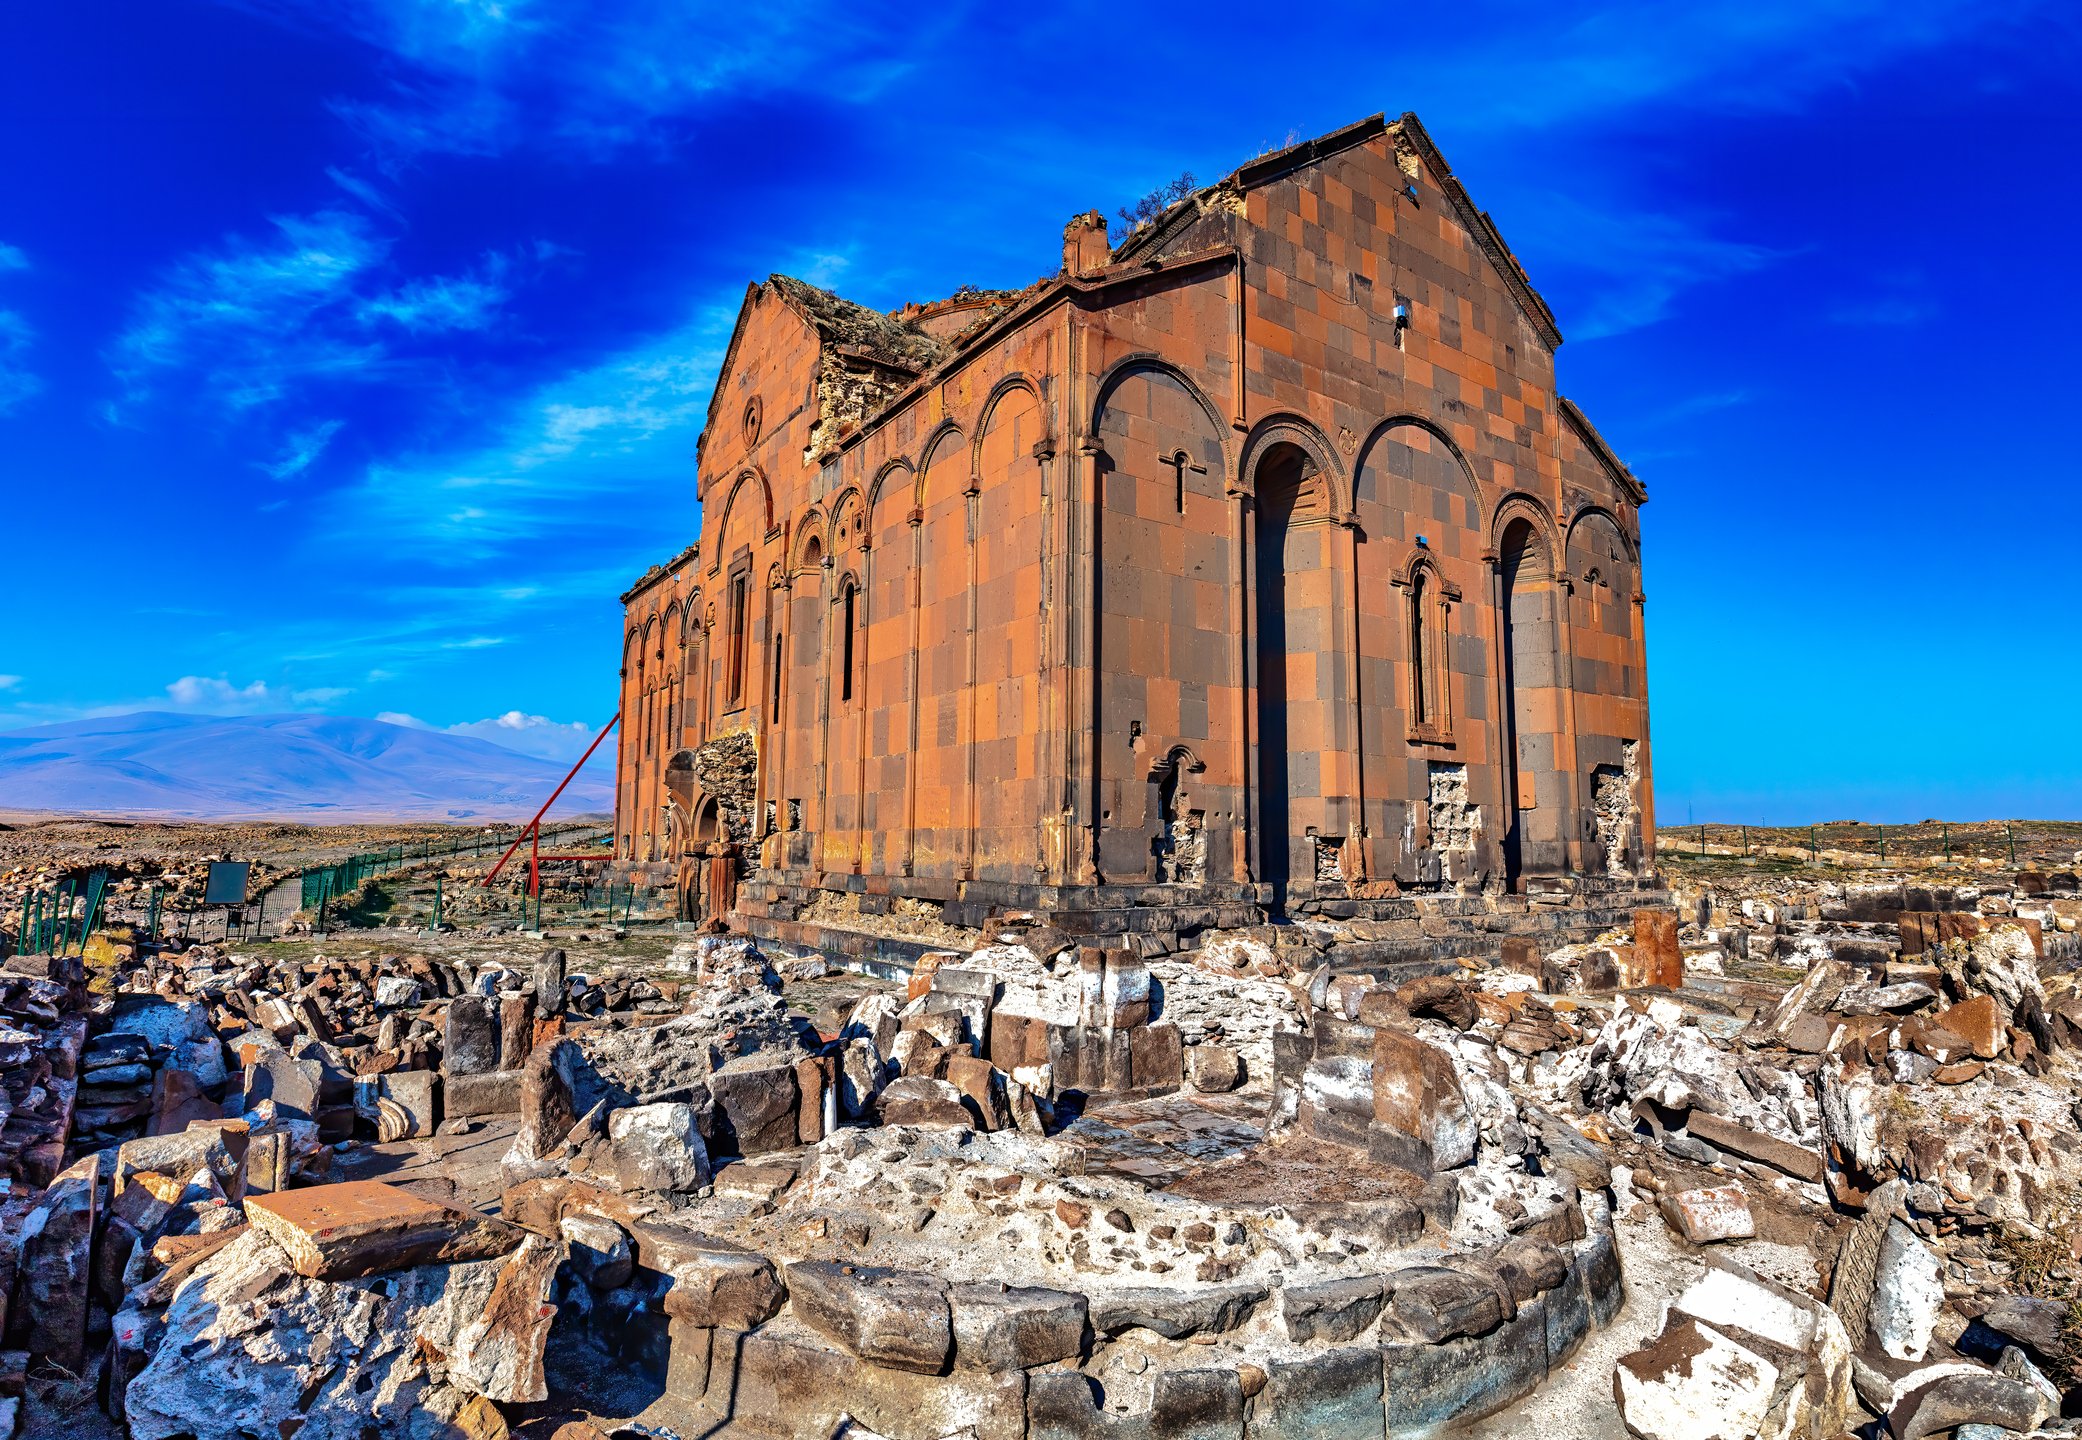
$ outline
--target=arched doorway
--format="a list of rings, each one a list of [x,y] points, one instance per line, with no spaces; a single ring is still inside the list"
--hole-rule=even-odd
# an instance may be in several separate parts
[[[1507,523],[1500,540],[1501,608],[1504,739],[1506,823],[1503,848],[1507,885],[1522,890],[1525,875],[1555,873],[1566,868],[1559,841],[1560,812],[1563,802],[1560,779],[1556,590],[1552,562],[1545,540],[1530,520],[1520,516]]]

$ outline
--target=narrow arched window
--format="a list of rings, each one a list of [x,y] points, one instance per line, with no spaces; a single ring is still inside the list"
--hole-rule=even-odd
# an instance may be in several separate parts
[[[1433,716],[1429,646],[1427,642],[1426,601],[1429,588],[1423,571],[1419,570],[1413,577],[1410,589],[1408,620],[1409,637],[1411,717],[1413,724],[1421,728],[1430,726]]]
[[[1446,648],[1447,615],[1459,592],[1428,565],[1414,565],[1407,586],[1406,632],[1409,673],[1408,732],[1410,740],[1427,743],[1452,743],[1452,723]]]
[[[857,587],[849,583],[843,592],[840,631],[841,686],[841,703],[851,703],[854,693],[856,613]]]

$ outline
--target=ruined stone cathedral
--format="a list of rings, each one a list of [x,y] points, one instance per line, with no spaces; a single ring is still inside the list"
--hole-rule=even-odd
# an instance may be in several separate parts
[[[1069,223],[1057,272],[1021,290],[971,291],[885,315],[780,274],[748,288],[714,392],[698,456],[699,539],[625,593],[616,853],[629,871],[678,886],[688,907],[792,939],[830,891],[855,910],[934,907],[956,925],[1028,908],[1075,932],[1164,936],[1305,913],[1424,922],[1539,904],[1588,907],[1647,882],[1653,843],[1638,517],[1646,491],[1555,383],[1556,320],[1414,116],[1372,119],[1253,161],[1112,244],[1097,212]]]

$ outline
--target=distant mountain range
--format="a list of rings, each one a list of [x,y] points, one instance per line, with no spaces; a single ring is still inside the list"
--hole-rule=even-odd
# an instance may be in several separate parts
[[[569,767],[477,739],[368,719],[307,714],[223,717],[143,712],[0,732],[0,810],[58,811],[201,819],[416,820],[527,818],[548,798]],[[552,813],[557,818],[612,811],[612,769],[599,758],[571,782]]]

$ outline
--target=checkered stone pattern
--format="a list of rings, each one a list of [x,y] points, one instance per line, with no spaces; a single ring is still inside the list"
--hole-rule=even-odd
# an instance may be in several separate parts
[[[799,897],[843,889],[882,909],[903,896],[973,907],[1145,903],[1278,903],[1574,874],[1644,873],[1654,854],[1637,513],[1646,493],[1555,385],[1556,322],[1414,118],[1363,123],[1254,162],[1109,252],[1088,216],[1066,229],[1061,273],[1018,292],[973,292],[885,316],[780,276],[748,288],[695,466],[700,538],[627,592],[616,844],[629,865],[669,863],[668,799],[696,817],[704,803],[674,759],[718,735],[749,732],[759,753],[754,830],[741,864]],[[1439,766],[1464,768],[1454,846],[1434,844],[1430,784]],[[1203,846],[1188,882],[1171,862],[1170,823],[1195,813]]]

